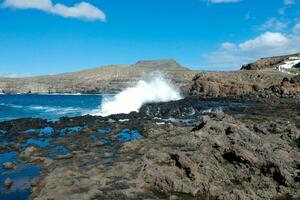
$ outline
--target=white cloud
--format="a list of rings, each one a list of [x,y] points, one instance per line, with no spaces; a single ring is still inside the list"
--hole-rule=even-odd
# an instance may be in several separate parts
[[[5,0],[3,4],[5,8],[6,7],[11,7],[19,9],[34,9],[47,10],[51,9],[52,5],[52,4],[51,0]]]
[[[219,66],[234,69],[239,69],[242,65],[253,61],[262,57],[274,56],[279,55],[289,54],[297,52],[300,52],[300,46],[297,44],[300,44],[300,24],[294,26],[294,33],[289,35],[278,32],[266,32],[254,38],[244,41],[240,43],[236,43],[226,42],[221,44],[218,50],[209,54],[203,55],[203,58],[206,65],[215,66]]]
[[[290,5],[295,4],[295,0],[283,0],[283,3],[286,5]]]
[[[287,28],[288,24],[288,22],[286,21],[282,21],[276,18],[277,17],[273,17],[269,19],[261,25],[257,27],[258,30],[263,31],[269,30],[276,31],[280,31],[286,28]]]
[[[251,39],[242,43],[240,43],[237,48],[243,52],[253,52],[258,53],[258,52],[279,50],[279,51],[286,48],[290,43],[291,42],[289,38],[280,33],[267,32],[253,39]]]
[[[236,3],[241,1],[243,0],[204,0],[208,3],[218,4],[221,3]]]
[[[55,4],[52,3],[52,0],[5,0],[3,4],[3,7],[9,8],[22,9],[36,9],[66,17],[78,18],[90,20],[96,20],[105,21],[106,17],[105,13],[98,8],[86,2],[82,2],[73,6],[67,6],[59,3]]]

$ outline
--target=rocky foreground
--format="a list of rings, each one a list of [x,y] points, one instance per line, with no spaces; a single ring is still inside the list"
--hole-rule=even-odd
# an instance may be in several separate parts
[[[1,139],[6,140],[0,149],[2,153],[15,151],[18,155],[15,161],[17,169],[20,162],[42,167],[40,177],[28,181],[28,188],[32,189],[31,199],[166,199],[222,199],[226,200],[239,199],[300,199],[300,108],[299,101],[291,99],[248,100],[238,99],[204,99],[200,97],[189,97],[180,101],[156,104],[149,104],[142,107],[139,113],[134,112],[127,115],[114,115],[107,117],[96,117],[88,116],[73,118],[63,118],[56,123],[38,119],[22,119],[0,123]],[[217,110],[206,110],[216,104],[220,105],[224,112]],[[8,188],[18,185],[18,181],[12,178]]]

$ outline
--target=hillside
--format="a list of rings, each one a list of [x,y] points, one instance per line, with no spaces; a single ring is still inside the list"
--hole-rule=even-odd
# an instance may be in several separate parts
[[[270,57],[262,58],[261,59],[256,61],[252,63],[247,64],[242,66],[241,70],[255,70],[272,69],[276,69],[279,65],[284,64],[284,62],[289,60],[290,58],[295,57],[300,57],[300,53],[296,53],[296,54],[285,55],[279,56]]]
[[[5,93],[113,93],[121,90],[131,85],[143,76],[148,73],[159,71],[168,77],[181,88],[188,84],[191,79],[199,72],[193,71],[183,67],[174,60],[156,60],[154,61],[140,61],[133,65],[129,66],[112,65],[108,66],[99,67],[77,72],[60,74],[49,76],[43,76],[23,78],[0,78],[0,92]]]
[[[219,94],[223,92],[218,85],[228,85],[228,90],[239,91],[246,87],[254,85],[259,88],[267,88],[273,85],[280,84],[284,77],[290,78],[293,76],[276,70],[255,70],[225,71],[199,71],[191,70],[182,66],[174,60],[150,60],[148,61],[140,61],[135,64],[128,66],[112,65],[94,68],[82,71],[61,74],[49,76],[44,76],[21,78],[0,78],[0,93],[87,93],[91,94],[98,93],[116,93],[127,87],[131,86],[137,81],[154,72],[160,72],[170,79],[180,88],[183,93],[189,93],[191,86],[196,88],[194,80],[207,86],[204,93],[217,90]]]

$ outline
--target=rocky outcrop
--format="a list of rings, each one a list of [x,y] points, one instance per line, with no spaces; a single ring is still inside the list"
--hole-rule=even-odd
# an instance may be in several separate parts
[[[289,127],[293,135],[287,136],[284,126],[277,125],[276,129],[271,128],[276,124],[264,124],[265,130],[264,134],[256,125],[250,126],[240,122],[226,115],[220,113],[212,118],[206,117],[198,123],[203,125],[194,128],[192,132],[184,131],[173,127],[165,130],[157,128],[150,129],[149,137],[157,141],[148,147],[146,142],[140,141],[141,145],[133,144],[138,148],[143,145],[143,150],[146,154],[144,160],[144,167],[141,174],[148,185],[167,195],[171,193],[201,197],[207,199],[271,199],[289,196],[295,199],[297,198],[299,186],[298,177],[298,165],[300,153],[298,148],[293,146],[296,139],[300,137],[300,132],[294,127]],[[281,148],[277,149],[273,144],[280,144]]]
[[[218,76],[206,76],[202,74],[196,75],[193,79],[193,81],[189,89],[189,94],[191,95],[205,97],[215,97],[238,96],[244,96],[251,93],[255,93],[265,89],[269,89],[271,86],[280,84],[284,78],[285,74],[278,72],[270,72],[268,73],[256,71],[242,71],[240,72],[228,72]]]
[[[277,82],[272,82],[272,84],[266,84],[266,82],[260,82],[256,80],[262,75],[257,74],[253,76],[251,81],[246,81],[243,79],[238,80],[236,79],[219,78],[199,76],[195,76],[189,90],[189,94],[196,96],[207,97],[224,97],[233,96],[238,97],[245,96],[268,97],[291,98],[296,98],[300,97],[300,85],[299,76],[293,76],[295,77],[288,76],[289,78],[285,77],[276,83]],[[261,79],[265,79],[264,77]]]
[[[290,97],[299,98],[300,96],[300,75],[299,75],[290,79],[286,78],[278,85],[271,86],[268,90],[263,91],[263,93],[270,93],[271,90],[272,94],[273,95],[279,97]]]
[[[290,55],[280,56],[272,57],[262,58],[259,60],[252,63],[248,64],[242,66],[241,70],[260,70],[270,68],[275,68],[278,64],[282,63],[287,60],[291,57],[300,56],[300,53],[296,54],[292,54]]]
[[[194,83],[191,88],[190,90],[190,94],[193,95],[200,95],[204,97],[214,97],[235,96],[239,96],[247,94],[258,88],[258,86],[237,82],[219,79],[213,78],[207,77],[209,78],[203,78],[199,80],[194,79]]]

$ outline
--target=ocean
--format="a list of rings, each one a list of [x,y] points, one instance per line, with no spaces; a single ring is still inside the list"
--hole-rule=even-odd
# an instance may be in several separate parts
[[[72,95],[68,94],[64,95],[48,95],[26,94],[18,94],[14,95],[0,95],[0,121],[4,121],[9,120],[20,118],[41,118],[51,120],[58,120],[59,118],[64,116],[71,117],[87,114],[93,110],[97,109],[100,107],[103,97],[107,96],[109,95]]]

